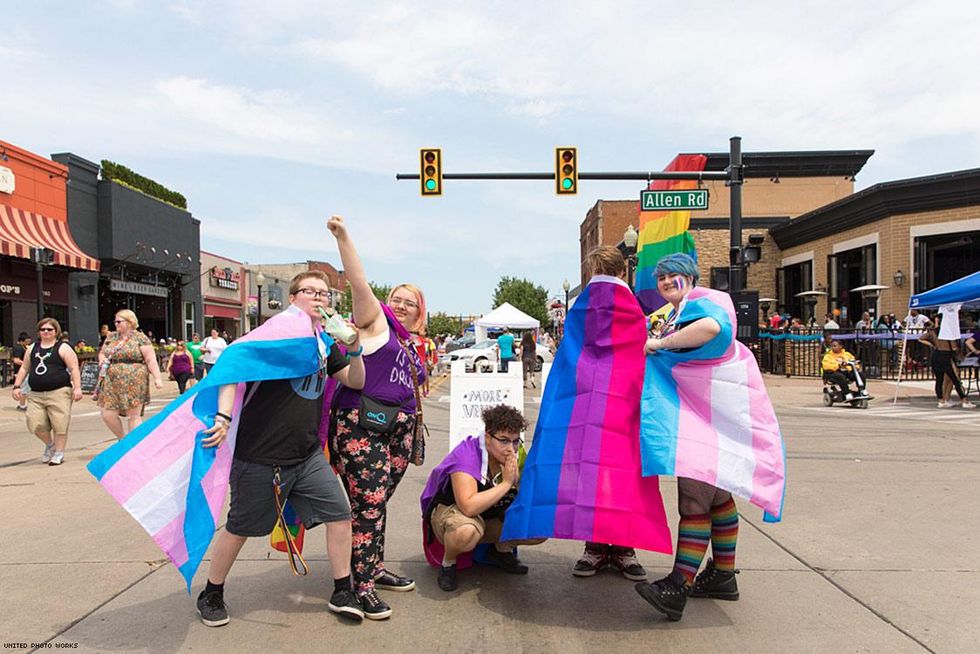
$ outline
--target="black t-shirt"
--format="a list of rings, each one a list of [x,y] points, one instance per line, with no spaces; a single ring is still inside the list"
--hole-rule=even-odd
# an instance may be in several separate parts
[[[498,519],[502,518],[507,509],[516,497],[517,493],[517,489],[512,487],[508,491],[498,502],[481,513],[481,517],[485,520]],[[434,504],[439,504],[450,506],[456,504],[456,500],[450,475],[450,480],[442,491],[436,495]],[[477,491],[482,492],[491,489],[494,485],[481,481],[477,481]]]
[[[331,347],[326,369],[305,378],[247,383],[245,397],[250,398],[242,410],[235,448],[235,457],[245,461],[269,465],[292,465],[302,462],[320,447],[318,433],[322,410],[324,384],[328,377],[348,366],[347,359],[335,344]],[[257,383],[259,387],[251,394]]]
[[[26,347],[18,342],[12,346],[11,354],[13,359],[19,359],[23,361],[26,351]]]
[[[65,363],[60,354],[60,349],[64,342],[58,341],[52,347],[42,348],[40,342],[35,343],[31,351],[31,359],[29,363],[29,384],[32,391],[50,391],[71,386],[71,379]]]

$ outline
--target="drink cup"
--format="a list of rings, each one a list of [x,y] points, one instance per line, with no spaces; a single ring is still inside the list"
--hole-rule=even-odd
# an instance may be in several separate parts
[[[320,311],[324,319],[324,329],[329,334],[337,341],[345,345],[350,345],[356,340],[357,336],[355,332],[338,313],[328,314],[322,309]]]

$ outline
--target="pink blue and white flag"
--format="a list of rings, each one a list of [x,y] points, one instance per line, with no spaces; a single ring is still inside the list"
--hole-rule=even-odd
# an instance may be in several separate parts
[[[778,521],[782,515],[786,471],[784,446],[775,414],[754,356],[746,346],[735,339],[736,317],[729,294],[696,286],[681,304],[674,324],[680,325],[704,318],[714,319],[721,327],[720,333],[703,346],[685,351],[660,350],[647,357],[642,404],[641,440],[644,475],[671,475],[699,480],[744,497],[765,510],[767,522]]]
[[[557,538],[601,542],[667,553],[673,549],[657,477],[642,477],[639,439],[640,403],[644,372],[645,318],[633,293],[623,281],[613,277],[595,276],[580,295],[567,315],[564,335],[547,382],[517,498],[505,514],[503,540]]]
[[[309,316],[293,306],[231,344],[204,379],[89,463],[88,469],[105,489],[150,535],[186,580],[188,590],[219,523],[226,494],[246,382],[279,379],[294,379],[319,374],[333,341],[328,335],[314,328]],[[213,425],[220,386],[237,383],[232,423],[225,443],[219,448],[203,448],[204,430]]]

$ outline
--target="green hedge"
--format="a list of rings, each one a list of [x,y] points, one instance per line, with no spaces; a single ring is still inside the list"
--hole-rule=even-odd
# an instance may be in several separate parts
[[[102,160],[101,165],[103,178],[109,179],[120,182],[153,197],[183,209],[187,208],[186,198],[180,193],[173,191],[150,179],[136,173],[125,166],[106,160]]]

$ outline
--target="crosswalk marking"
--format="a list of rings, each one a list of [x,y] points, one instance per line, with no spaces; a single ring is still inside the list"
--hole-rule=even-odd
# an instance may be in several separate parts
[[[842,415],[845,411],[848,417],[867,417],[888,418],[922,420],[948,422],[980,423],[980,410],[976,409],[940,408],[929,409],[918,406],[908,406],[894,405],[890,403],[879,405],[872,404],[868,409],[853,409],[845,406],[819,407],[800,407],[805,410],[822,413],[837,413]]]

